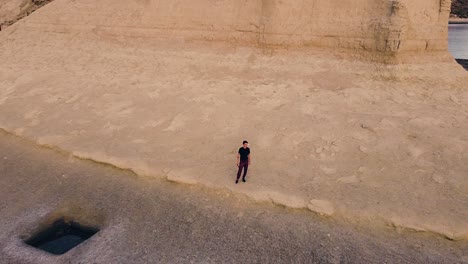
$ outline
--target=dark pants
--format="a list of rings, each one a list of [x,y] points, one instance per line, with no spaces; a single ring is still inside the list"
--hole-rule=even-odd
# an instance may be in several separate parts
[[[242,169],[244,169],[243,178],[244,179],[245,179],[247,172],[248,168],[248,164],[249,164],[248,160],[246,161],[240,161],[239,166],[238,172],[237,175],[237,180],[239,179],[242,171]]]

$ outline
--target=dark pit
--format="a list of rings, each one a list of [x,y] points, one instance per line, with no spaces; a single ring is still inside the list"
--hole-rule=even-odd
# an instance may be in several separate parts
[[[99,231],[99,229],[92,227],[81,226],[78,222],[72,221],[66,221],[63,219],[59,219],[46,229],[39,232],[31,238],[25,241],[26,244],[56,255],[60,255],[65,253],[77,246],[91,237]]]
[[[468,59],[456,59],[457,62],[461,65],[468,71]]]

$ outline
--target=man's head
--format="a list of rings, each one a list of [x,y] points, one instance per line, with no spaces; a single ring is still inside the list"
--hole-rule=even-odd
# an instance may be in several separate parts
[[[243,147],[246,148],[248,147],[248,141],[244,140],[243,143]]]

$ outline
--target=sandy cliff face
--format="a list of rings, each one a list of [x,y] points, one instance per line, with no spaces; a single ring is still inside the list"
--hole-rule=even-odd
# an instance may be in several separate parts
[[[56,6],[55,15],[35,17],[29,24],[47,24],[51,29],[81,31],[86,28],[104,34],[126,36],[177,39],[187,41],[217,41],[228,42],[234,45],[248,45],[269,48],[323,48],[343,54],[350,50],[353,56],[382,61],[398,62],[406,58],[413,59],[415,53],[438,53],[445,59],[447,47],[447,22],[450,11],[450,0],[417,1],[401,0],[341,0],[293,0],[289,1],[271,0],[220,0],[216,1],[202,0],[182,0],[118,1],[104,0],[99,2],[84,0],[79,2],[63,0],[58,2]],[[29,1],[10,0],[10,3],[21,3]],[[54,13],[53,7],[49,12]]]

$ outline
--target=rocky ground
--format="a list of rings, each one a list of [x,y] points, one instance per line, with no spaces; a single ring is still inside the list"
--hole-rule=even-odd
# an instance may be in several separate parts
[[[468,263],[467,241],[455,242],[433,235],[377,226],[370,222],[360,225],[318,216],[306,210],[293,210],[268,203],[258,203],[242,195],[200,187],[168,183],[154,178],[144,177],[109,166],[77,159],[66,154],[38,147],[30,142],[1,132],[0,140],[0,264],[114,263],[413,263]],[[40,224],[63,216],[91,225],[100,226],[100,231],[90,239],[63,255],[55,256],[28,246],[22,242],[35,233]]]
[[[414,55],[413,64],[387,65],[356,60],[349,54],[345,58],[333,56],[321,49],[273,49],[266,47],[243,47],[226,43],[186,41],[182,38],[159,39],[157,31],[139,26],[131,27],[116,19],[106,26],[111,9],[101,5],[97,13],[95,2],[53,2],[48,12],[39,11],[3,31],[0,36],[0,128],[72,155],[134,171],[139,175],[181,183],[199,185],[222,192],[246,194],[257,202],[271,202],[295,209],[305,209],[339,219],[435,233],[453,240],[468,239],[468,180],[467,176],[468,122],[468,75],[445,51]],[[253,161],[247,185],[234,185],[236,149],[245,138],[252,143]],[[125,9],[125,23],[134,21]],[[72,3],[78,10],[66,8]]]
[[[0,127],[45,145],[54,146],[77,156],[132,169],[139,174],[244,193],[259,201],[270,201],[294,208],[305,208],[325,214],[364,220],[372,219],[387,224],[435,232],[454,239],[466,238],[468,234],[467,217],[468,188],[467,171],[467,107],[466,72],[454,62],[429,66],[408,66],[388,67],[330,58],[322,55],[291,53],[265,56],[262,51],[219,47],[201,48],[151,42],[94,41],[87,47],[85,35],[71,42],[53,33],[46,40],[32,44],[27,41],[0,41],[1,58]],[[242,187],[234,185],[236,151],[243,139],[251,141],[254,160],[251,167],[250,184]],[[37,33],[23,31],[30,36]]]

